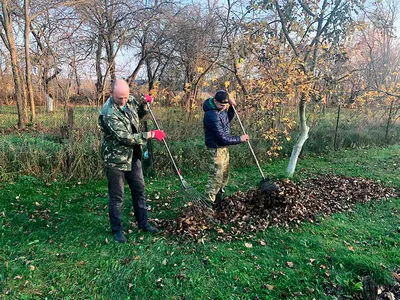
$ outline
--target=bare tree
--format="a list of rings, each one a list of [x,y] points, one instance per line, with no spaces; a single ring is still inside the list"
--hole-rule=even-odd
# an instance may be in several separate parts
[[[119,51],[127,42],[127,32],[131,31],[137,12],[143,9],[142,5],[140,1],[116,0],[106,0],[101,2],[94,0],[90,0],[76,7],[76,12],[87,27],[91,29],[92,35],[92,44],[96,45],[95,52],[96,85],[98,104],[104,101],[105,91],[104,87],[109,74],[111,81],[115,80],[116,74],[115,60]],[[105,51],[105,60],[103,60],[103,54]],[[104,66],[103,61],[107,64]]]
[[[25,23],[24,30],[24,37],[25,59],[25,76],[27,91],[28,101],[30,105],[31,109],[31,114],[30,119],[32,123],[35,119],[36,115],[35,103],[33,91],[32,80],[32,75],[31,58],[29,38],[31,22],[31,18],[29,14],[30,0],[24,0],[24,19]]]
[[[13,29],[13,19],[12,15],[13,11],[10,0],[5,0],[1,2],[2,14],[0,14],[0,22],[2,26],[0,33],[0,36],[2,40],[10,54],[11,60],[11,65],[14,81],[15,94],[17,102],[18,116],[18,128],[25,128],[28,122],[26,99],[22,80],[21,76],[21,72],[20,61],[14,34]]]
[[[128,45],[132,48],[137,50],[138,63],[128,78],[129,85],[132,85],[143,66],[146,66],[148,80],[149,90],[153,89],[156,73],[160,78],[166,66],[170,61],[172,52],[175,46],[172,42],[174,32],[173,28],[179,13],[180,9],[176,4],[171,1],[154,1],[153,5],[149,6],[149,3],[136,17],[137,22],[132,29],[132,34],[129,38],[130,41]]]
[[[200,84],[205,75],[209,73],[219,60],[223,49],[224,36],[226,33],[226,28],[221,25],[217,16],[214,12],[215,7],[208,7],[204,8],[199,5],[192,5],[184,8],[181,14],[183,17],[178,20],[175,26],[176,33],[174,42],[177,46],[175,52],[184,73],[184,102],[190,118],[193,107],[197,98]]]
[[[367,23],[366,28],[361,32],[361,36],[358,43],[360,51],[360,57],[364,57],[364,61],[358,62],[364,65],[365,92],[378,93],[378,97],[370,97],[376,100],[380,100],[377,104],[385,108],[387,116],[385,138],[388,142],[390,128],[397,118],[400,109],[399,105],[400,101],[399,77],[400,69],[400,59],[399,42],[395,35],[395,22],[399,16],[400,5],[397,1],[391,0],[386,0],[384,3],[378,2],[368,10],[364,10]]]

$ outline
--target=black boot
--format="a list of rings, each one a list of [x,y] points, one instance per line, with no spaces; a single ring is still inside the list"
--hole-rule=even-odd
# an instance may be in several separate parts
[[[216,196],[215,204],[220,204],[222,202],[223,198],[223,193],[218,193]]]
[[[118,231],[114,233],[114,240],[119,242],[121,243],[125,243],[127,241],[125,237],[122,232],[123,231]]]
[[[142,230],[146,232],[149,232],[154,234],[158,232],[158,229],[154,227],[147,223],[144,227],[141,227]]]
[[[212,205],[212,208],[215,209],[221,206],[221,204],[223,201],[223,193],[219,192],[215,197],[215,201]]]

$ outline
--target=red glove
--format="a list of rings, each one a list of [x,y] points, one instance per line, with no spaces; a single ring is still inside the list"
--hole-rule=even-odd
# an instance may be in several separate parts
[[[148,94],[144,94],[144,102],[151,104],[153,101],[154,100],[153,97]]]
[[[152,130],[151,132],[151,136],[159,141],[163,140],[165,136],[165,133],[161,130]]]

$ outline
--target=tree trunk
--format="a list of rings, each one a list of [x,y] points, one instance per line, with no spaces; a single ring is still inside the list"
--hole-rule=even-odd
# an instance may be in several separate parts
[[[77,87],[77,95],[81,95],[81,81],[79,77],[79,75],[77,70],[76,61],[74,57],[73,64],[74,74]]]
[[[46,67],[44,70],[43,75],[43,79],[44,89],[46,100],[46,108],[47,112],[53,112],[54,110],[54,102],[53,95],[50,94],[49,89],[49,84],[52,80],[56,78],[57,76],[61,71],[61,69],[56,69],[54,73],[54,74],[49,77],[48,76],[49,69]]]
[[[32,72],[29,45],[30,24],[31,20],[29,14],[29,7],[30,3],[29,0],[25,0],[24,4],[25,18],[24,38],[25,46],[25,57],[26,71],[26,75],[25,73],[28,101],[29,102],[31,109],[31,113],[30,122],[34,122],[36,115],[35,103],[34,98],[32,82]]]
[[[151,91],[153,89],[154,85],[154,76],[151,69],[151,64],[150,59],[146,59],[146,63],[148,82],[148,90]]]
[[[99,33],[97,44],[96,57],[96,74],[97,78],[96,85],[96,90],[97,106],[99,107],[100,105],[100,101],[103,89],[103,80],[101,68],[101,57],[102,51],[103,37],[100,31]]]
[[[10,53],[11,61],[11,65],[14,81],[14,86],[17,103],[18,117],[18,128],[25,128],[27,123],[28,123],[26,111],[26,99],[24,99],[24,94],[21,77],[20,76],[20,68],[18,56],[12,25],[12,21],[10,9],[7,2],[3,1],[2,4],[3,17],[5,33],[7,38],[8,45],[8,49]]]
[[[388,144],[389,140],[389,132],[391,123],[393,108],[395,100],[396,99],[392,99],[391,103],[390,103],[388,119],[387,120],[385,135],[385,140]]]
[[[300,116],[301,132],[298,140],[294,146],[292,152],[287,169],[286,170],[288,177],[292,177],[295,171],[297,161],[303,146],[305,142],[308,138],[309,127],[306,123],[306,112],[305,114],[306,108],[306,100],[304,96],[305,95],[302,95],[302,99],[300,100],[299,111]]]
[[[115,57],[115,51],[114,46],[115,38],[114,40],[115,29],[115,25],[113,21],[113,9],[114,1],[105,0],[106,14],[105,13],[107,27],[106,34],[104,37],[105,46],[109,71],[110,77],[111,75],[111,80],[112,82],[116,80]]]
[[[193,108],[194,104],[196,101],[198,93],[198,85],[197,83],[193,83],[193,87],[190,92],[189,97],[189,106],[188,117],[188,121],[190,121],[192,117],[193,112]]]
[[[334,150],[337,150],[337,138],[339,122],[340,118],[341,108],[341,104],[338,105],[337,117],[335,130],[334,141]]]
[[[26,121],[26,125],[29,121],[28,114],[28,104],[27,91],[26,84],[24,80],[24,75],[20,62],[19,58],[18,57],[18,62],[19,78],[21,79],[21,83],[22,91],[24,102],[24,118]]]
[[[45,93],[46,99],[46,111],[49,112],[53,112],[54,110],[54,99],[53,99],[51,94]]]
[[[132,87],[135,80],[139,72],[145,61],[145,57],[146,59],[145,55],[144,57],[141,57],[138,64],[132,73],[128,78],[128,83],[130,87]]]
[[[113,40],[111,40],[107,43],[109,43],[109,51],[107,55],[108,57],[108,63],[110,67],[110,71],[109,71],[112,83],[113,82],[116,80],[116,75],[115,60],[115,56]],[[112,35],[108,38],[112,39]]]

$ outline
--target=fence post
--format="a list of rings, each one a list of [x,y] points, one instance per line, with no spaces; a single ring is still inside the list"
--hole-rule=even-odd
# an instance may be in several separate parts
[[[73,132],[74,126],[74,111],[72,107],[69,107],[67,113],[68,118],[67,122],[67,136],[68,140],[67,161],[67,170],[69,175],[71,175],[73,162],[74,160],[73,148],[74,140]]]

